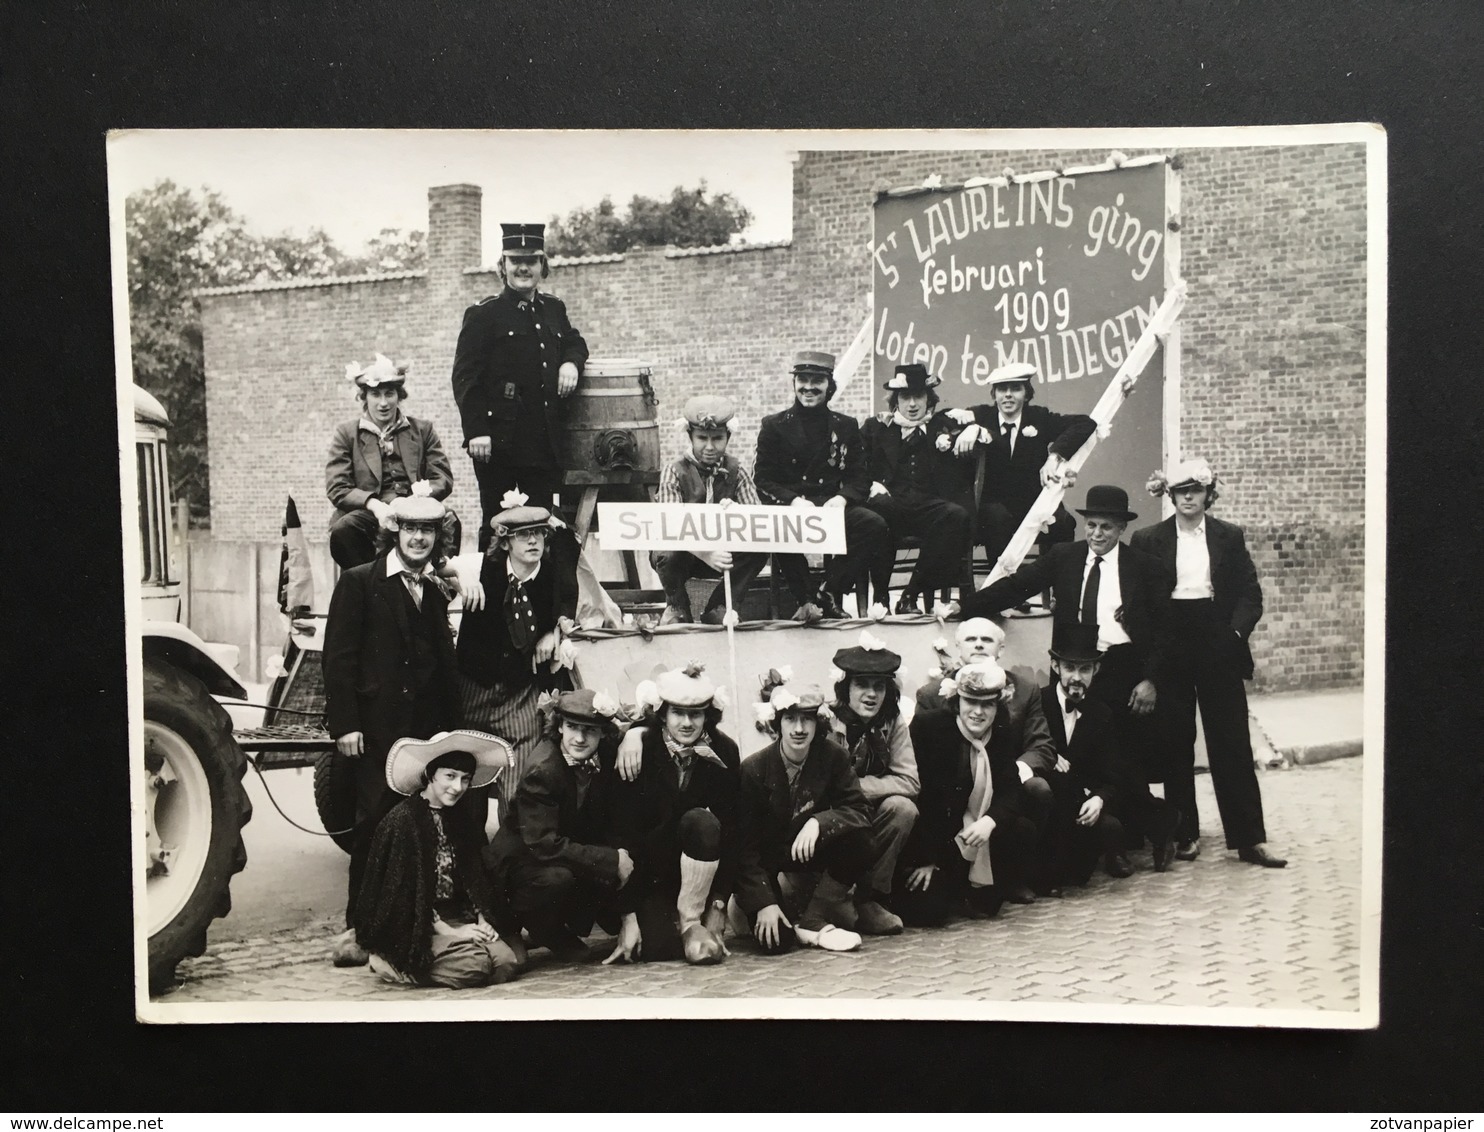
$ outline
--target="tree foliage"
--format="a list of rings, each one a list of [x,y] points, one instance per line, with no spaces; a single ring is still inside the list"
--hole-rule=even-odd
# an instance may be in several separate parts
[[[564,219],[553,215],[548,224],[546,240],[548,254],[566,256],[619,253],[635,246],[703,247],[725,244],[748,227],[752,214],[727,192],[709,196],[705,180],[692,190],[676,185],[668,201],[635,195],[622,216],[607,195],[595,207],[572,210]]]
[[[345,254],[323,230],[315,227],[305,235],[284,232],[266,237],[255,235],[219,193],[207,188],[195,193],[164,179],[127,197],[125,211],[132,358],[135,381],[159,398],[172,419],[171,444],[172,488],[177,498],[190,498],[193,523],[208,520],[209,479],[200,303],[193,293],[201,288],[305,277],[341,276],[423,269],[426,261],[425,233],[384,228],[357,256]]]

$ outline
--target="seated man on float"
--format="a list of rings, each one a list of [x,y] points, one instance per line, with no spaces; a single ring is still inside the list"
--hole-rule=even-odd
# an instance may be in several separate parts
[[[506,766],[508,750],[498,738],[456,730],[427,740],[403,739],[393,745],[384,768],[389,788],[406,797],[387,814],[374,833],[355,914],[356,941],[370,956],[370,968],[386,982],[457,988],[482,986],[512,980],[526,964],[527,952],[506,907],[489,888],[479,857],[483,839],[480,817],[463,804],[470,789],[486,787]]]
[[[874,848],[866,802],[845,750],[828,735],[824,694],[814,684],[789,688],[775,669],[763,682],[763,701],[756,706],[760,725],[774,740],[743,763],[741,812],[742,848],[735,898],[764,954],[778,954],[798,944],[836,952],[858,949],[862,937],[836,925],[851,888],[872,870]]]
[[[597,919],[610,931],[617,932],[616,896],[633,874],[634,862],[627,849],[608,846],[608,793],[618,734],[619,705],[604,693],[586,689],[560,692],[543,702],[544,727],[509,808],[507,817],[483,854],[495,891],[503,895],[514,922],[526,931],[533,945],[547,947],[557,959],[580,961],[589,957],[584,939]]]
[[[731,436],[732,404],[722,397],[701,394],[686,401],[682,420],[688,435],[690,450],[663,471],[655,500],[660,503],[721,504],[729,502],[758,506],[761,502],[750,474],[727,450]],[[730,570],[733,599],[738,602],[767,562],[767,554],[677,550],[652,552],[651,560],[665,590],[667,606],[659,624],[686,623],[693,621],[685,582],[692,577],[719,578],[722,571]],[[725,585],[716,585],[699,620],[708,624],[721,624],[724,614]]]
[[[344,570],[373,560],[377,553],[377,532],[390,524],[390,506],[398,498],[420,494],[444,501],[453,489],[452,469],[433,424],[404,414],[400,406],[407,396],[405,385],[408,368],[378,353],[370,367],[353,362],[346,366],[346,378],[354,383],[363,411],[361,417],[338,425],[332,437],[326,469],[326,493],[336,512],[330,520],[329,544],[333,561]],[[462,538],[460,521],[451,509],[442,518],[444,551],[449,555],[458,555]]]
[[[918,771],[908,726],[901,714],[901,689],[896,675],[902,658],[867,630],[862,632],[857,646],[837,651],[832,660],[838,675],[834,687],[832,735],[849,753],[852,767],[867,804],[873,840],[874,863],[869,873],[857,882],[854,897],[856,920],[845,925],[871,935],[894,935],[902,930],[902,920],[888,910],[897,862],[917,818]]]
[[[894,908],[908,925],[939,926],[960,907],[973,919],[997,916],[1004,901],[1031,903],[1035,897],[1028,883],[1038,835],[1018,769],[1019,745],[1014,742],[1001,710],[1008,697],[1006,673],[993,661],[975,661],[943,681],[944,709],[916,713],[910,727],[921,783],[917,804],[920,816],[901,858]]]
[[[563,637],[574,628],[577,603],[577,543],[570,530],[545,507],[529,506],[523,492],[511,491],[502,500],[503,508],[491,521],[494,541],[486,555],[464,555],[455,563],[465,604],[457,641],[458,693],[461,726],[502,736],[513,747],[514,764],[498,786],[498,813],[502,822],[542,731],[538,704],[539,694],[570,686],[570,676],[561,666]]]
[[[952,447],[963,426],[952,413],[937,413],[939,379],[920,364],[898,365],[892,378],[882,386],[889,392],[889,413],[863,423],[862,436],[870,488],[867,506],[887,520],[894,551],[906,536],[916,536],[921,542],[918,558],[895,610],[899,614],[923,612],[917,598],[924,595],[929,611],[938,590],[969,584],[968,559],[972,497],[971,466],[953,456]],[[875,600],[888,605],[893,560],[885,556],[872,572]]]
[[[1109,706],[1088,696],[1101,657],[1096,626],[1067,622],[1055,624],[1050,651],[1054,680],[1039,693],[1059,755],[1055,769],[1036,772],[1051,786],[1055,801],[1050,824],[1049,853],[1043,864],[1049,885],[1086,885],[1101,855],[1107,875],[1116,878],[1131,876],[1134,870],[1124,850],[1124,830],[1118,816],[1122,798],[1119,781],[1122,776],[1116,721]],[[1173,829],[1162,852],[1156,847],[1156,863],[1162,872],[1172,850]]]
[[[738,811],[741,760],[735,743],[717,728],[723,715],[718,690],[698,663],[681,669],[668,671],[636,687],[636,706],[644,714],[624,740],[630,759],[619,758],[620,772],[610,785],[608,844],[625,849],[634,861],[634,872],[618,894],[621,924],[614,952],[603,962],[684,959],[692,964],[719,963],[725,954],[726,908],[736,879],[740,838]]]

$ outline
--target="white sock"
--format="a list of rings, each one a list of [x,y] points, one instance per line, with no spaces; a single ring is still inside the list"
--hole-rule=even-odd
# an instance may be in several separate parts
[[[705,909],[712,882],[719,865],[719,861],[700,861],[682,853],[680,857],[681,884],[677,902],[681,931],[691,924],[699,922]]]

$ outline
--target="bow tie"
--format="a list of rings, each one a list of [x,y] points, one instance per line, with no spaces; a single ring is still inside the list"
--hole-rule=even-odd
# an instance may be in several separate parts
[[[1068,700],[1064,707],[1064,716],[1072,716],[1080,713],[1080,703]]]

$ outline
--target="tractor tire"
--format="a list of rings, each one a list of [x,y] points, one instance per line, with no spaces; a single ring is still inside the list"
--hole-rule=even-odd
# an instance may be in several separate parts
[[[354,828],[356,821],[356,760],[335,752],[329,752],[319,757],[314,767],[313,788],[317,813],[324,828],[336,845],[348,854],[352,851]]]
[[[144,751],[146,778],[146,881],[143,905],[148,937],[148,975],[151,994],[171,986],[179,960],[204,954],[208,924],[230,912],[230,879],[245,866],[247,857],[241,831],[253,812],[242,783],[247,761],[233,737],[231,719],[197,678],[161,659],[147,659],[144,668]]]

